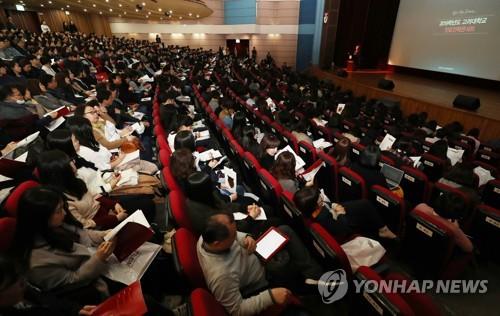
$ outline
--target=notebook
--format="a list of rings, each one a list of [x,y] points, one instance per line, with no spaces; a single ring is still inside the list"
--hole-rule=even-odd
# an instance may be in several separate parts
[[[387,164],[383,164],[382,167],[381,171],[385,178],[388,185],[391,190],[397,188],[399,185],[404,174],[403,170],[398,169]]]
[[[257,240],[256,251],[257,255],[265,261],[268,261],[271,257],[285,246],[288,242],[289,238],[282,233],[275,227],[271,227]]]

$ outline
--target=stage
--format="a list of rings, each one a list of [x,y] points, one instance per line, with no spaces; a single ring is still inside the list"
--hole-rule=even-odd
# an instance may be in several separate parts
[[[473,127],[478,127],[481,131],[480,140],[485,141],[495,138],[500,138],[500,91],[474,87],[416,76],[380,71],[356,71],[348,72],[348,77],[342,78],[335,75],[333,71],[325,71],[313,66],[310,73],[321,79],[330,79],[335,85],[339,85],[344,89],[351,89],[356,96],[364,95],[368,98],[382,98],[400,101],[402,110],[405,115],[423,111],[428,112],[429,118],[437,121],[440,126],[456,120],[463,124],[466,131]],[[480,98],[481,106],[476,112],[462,110],[453,107],[452,103],[457,94],[469,95]],[[378,81],[383,78],[392,80],[395,85],[394,91],[388,91],[377,88]]]

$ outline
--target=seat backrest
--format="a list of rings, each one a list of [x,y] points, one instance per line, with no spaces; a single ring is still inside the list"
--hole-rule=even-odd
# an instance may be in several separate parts
[[[405,290],[398,294],[401,296],[411,309],[415,315],[436,316],[441,316],[440,308],[439,308],[428,294],[415,291],[412,291],[410,287],[412,280],[400,273],[395,272],[391,272],[384,276],[384,279],[388,281],[392,280],[394,281],[401,282],[403,285]]]
[[[497,209],[500,205],[500,179],[493,179],[495,180],[490,180],[485,186],[483,192],[482,199],[483,203],[493,207],[497,207]]]
[[[168,209],[169,213],[177,225],[178,227],[182,227],[187,229],[192,232],[193,228],[188,213],[187,214],[186,198],[183,193],[179,190],[174,190],[169,193],[168,198]]]
[[[158,156],[159,160],[161,164],[161,167],[168,167],[170,162],[171,153],[168,150],[164,149],[160,149]]]
[[[182,190],[177,181],[171,172],[170,167],[165,167],[162,169],[161,176],[161,180],[163,185],[165,189],[172,191],[176,190],[180,191]]]
[[[445,165],[445,161],[444,160],[430,154],[426,153],[424,153],[421,157],[420,161],[423,167],[423,171],[431,182],[435,182],[442,177],[444,170]]]
[[[404,192],[405,200],[409,201],[413,206],[423,202],[427,202],[429,198],[430,187],[427,175],[421,171],[415,168],[406,166],[401,166],[401,170],[403,170],[404,174],[402,179],[400,185]]]
[[[311,222],[309,228],[312,239],[312,244],[310,248],[311,252],[316,254],[323,262],[323,266],[328,267],[332,270],[339,269],[343,269],[346,273],[348,280],[352,280],[352,270],[347,256],[342,248],[335,238],[324,228],[319,223]]]
[[[363,150],[366,147],[363,145],[358,143],[355,143],[351,144],[351,151],[349,157],[351,162],[355,162],[359,160],[360,154]]]
[[[317,156],[316,150],[314,146],[304,141],[300,141],[298,144],[298,148],[299,150],[298,155],[303,159],[306,164],[306,166],[310,166],[315,160],[316,162],[316,154]]]
[[[286,144],[281,144],[284,145],[288,144],[297,154],[298,150],[298,141],[296,137],[290,132],[286,130],[283,130],[281,134],[286,141]]]
[[[408,258],[419,277],[435,277],[441,274],[450,259],[455,246],[453,238],[452,231],[438,219],[434,215],[430,215],[418,209],[414,209],[407,218],[403,250],[404,249]]]
[[[202,269],[199,263],[196,248],[197,240],[193,234],[188,230],[184,228],[181,228],[177,230],[172,238],[172,254],[176,270],[181,276],[187,280],[191,288],[206,288],[206,285]]]
[[[471,214],[473,210],[472,207],[472,203],[470,200],[468,195],[464,192],[456,188],[450,186],[446,184],[438,182],[433,187],[432,193],[429,201],[431,206],[435,206],[436,201],[441,194],[446,193],[452,194],[460,198],[465,208],[464,218],[463,216],[462,222],[469,222]]]
[[[241,145],[234,139],[232,139],[229,143],[229,150],[232,156],[233,160],[235,160],[239,163],[237,164],[240,165],[240,160],[243,156],[245,152],[245,151]]]
[[[401,236],[403,230],[405,217],[406,217],[406,207],[404,199],[395,194],[390,190],[379,185],[375,185],[371,187],[371,195],[372,205],[374,205],[388,227],[399,236]]]
[[[19,201],[23,193],[27,190],[31,188],[39,186],[38,182],[32,180],[28,180],[28,181],[23,182],[16,187],[9,195],[5,201],[5,203],[4,208],[8,215],[14,217],[16,217],[18,208]]]
[[[485,150],[479,150],[476,155],[476,159],[480,161],[482,161],[494,166],[498,166],[500,162],[500,154],[498,153]]]
[[[318,159],[324,162],[324,165],[318,172],[315,179],[318,187],[323,188],[324,192],[331,201],[336,201],[338,194],[337,190],[338,184],[338,172],[339,166],[335,158],[322,151],[318,152]]]
[[[351,315],[377,315],[412,316],[416,315],[404,299],[397,293],[393,293],[385,291],[367,291],[366,285],[362,293],[357,293],[355,297],[355,302],[351,305],[355,311]],[[381,284],[380,283],[384,282],[380,275],[370,268],[365,266],[360,266],[355,275],[355,279],[361,282]]]
[[[167,138],[163,135],[159,134],[161,135],[157,135],[157,143],[159,150],[160,150],[164,149],[171,152],[170,146],[168,145]]]
[[[274,178],[274,176],[266,170],[262,168],[262,169],[258,170],[257,173],[259,179],[260,193],[260,197],[270,205],[271,205],[277,209],[279,208],[280,201],[280,197],[283,190],[278,180]]]
[[[489,259],[493,259],[497,262],[500,262],[500,254],[498,251],[498,246],[500,243],[500,209],[485,204],[481,204],[476,207],[476,211],[472,223],[472,234],[475,246],[478,247],[482,257]]]
[[[0,253],[2,253],[8,251],[12,245],[13,239],[14,241],[14,237],[16,226],[16,219],[12,217],[3,217],[5,218],[0,218]]]
[[[253,192],[259,192],[260,190],[257,173],[261,168],[260,164],[253,154],[249,152],[245,152],[243,156],[242,163],[242,167],[243,175],[246,184],[250,186]]]
[[[228,315],[226,311],[222,305],[215,299],[211,293],[206,290],[201,288],[197,288],[191,293],[189,301],[190,315],[195,316],[212,316],[216,315],[221,316]]]
[[[363,177],[354,171],[349,168],[345,167],[341,167],[339,170],[338,189],[338,197],[339,201],[347,201],[363,199],[367,199],[367,192],[366,183]]]

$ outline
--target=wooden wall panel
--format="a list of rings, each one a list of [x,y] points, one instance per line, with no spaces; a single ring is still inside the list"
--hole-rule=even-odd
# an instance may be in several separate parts
[[[12,17],[14,23],[18,28],[26,30],[32,32],[40,32],[40,24],[37,17],[36,13],[32,11],[22,11],[10,10],[6,10],[6,14]]]
[[[52,31],[62,31],[63,27],[62,26],[63,21],[70,22],[68,21],[73,20],[79,31],[85,33],[95,33],[98,35],[103,35],[110,36],[112,35],[107,17],[93,14],[87,14],[72,12],[68,15],[65,14],[64,11],[56,10],[43,10],[39,12],[39,17],[40,21],[45,20]]]
[[[257,4],[257,24],[261,24],[264,25],[269,24],[273,25],[277,24],[288,25],[294,25],[298,24],[299,17],[300,3],[299,1],[270,1],[266,2],[260,1]]]

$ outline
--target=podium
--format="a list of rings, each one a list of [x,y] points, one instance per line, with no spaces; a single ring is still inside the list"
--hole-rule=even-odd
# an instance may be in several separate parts
[[[354,71],[356,67],[355,66],[354,61],[351,59],[350,58],[347,62],[347,65],[346,70],[349,71]]]

